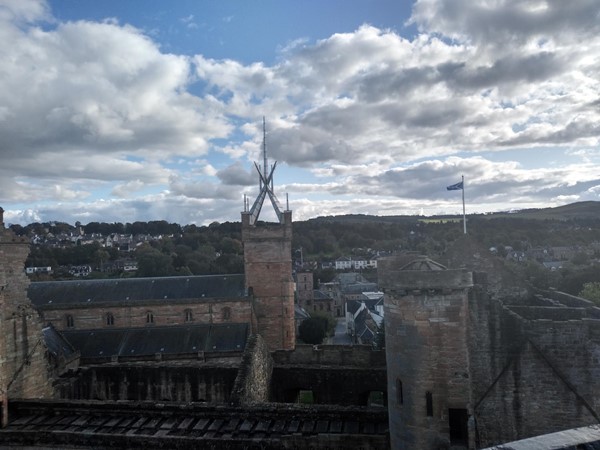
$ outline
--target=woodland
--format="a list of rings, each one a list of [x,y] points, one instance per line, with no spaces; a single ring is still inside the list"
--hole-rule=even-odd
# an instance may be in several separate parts
[[[241,226],[239,222],[212,223],[206,226],[182,225],[160,221],[149,222],[68,224],[56,222],[9,226],[16,234],[30,237],[37,236],[55,236],[52,246],[42,239],[40,244],[33,245],[25,266],[49,266],[53,268],[53,275],[36,275],[34,279],[64,279],[69,277],[68,272],[60,269],[72,265],[89,265],[94,269],[90,276],[100,278],[133,276],[140,277],[243,273],[243,248],[241,240]],[[542,266],[540,260],[530,259],[520,262],[508,261],[515,271],[532,280],[541,287],[550,286],[577,295],[586,283],[600,282],[600,272],[595,264],[600,256],[594,245],[600,243],[600,202],[585,202],[564,207],[509,213],[470,215],[467,220],[468,234],[487,249],[495,248],[495,257],[506,259],[508,252],[526,252],[534,248],[571,247],[578,249],[570,260],[566,261],[561,270],[552,272]],[[322,263],[334,261],[339,257],[374,258],[402,251],[414,251],[434,258],[444,252],[463,232],[462,218],[454,216],[425,217],[419,216],[387,216],[347,215],[332,217],[326,217],[294,222],[292,259],[296,268],[301,263],[315,272],[314,280],[327,281],[333,278],[336,272],[332,269],[322,269]],[[114,247],[104,247],[99,242],[83,245],[78,241],[64,241],[57,246],[56,239],[61,236],[70,236],[77,235],[147,235],[153,238],[136,247],[134,251],[125,253]],[[134,258],[138,264],[138,272],[130,273],[101,271],[104,264],[121,258]]]

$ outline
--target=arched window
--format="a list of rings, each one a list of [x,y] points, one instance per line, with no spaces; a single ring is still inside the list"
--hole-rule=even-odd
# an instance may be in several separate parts
[[[74,319],[72,315],[68,314],[65,317],[66,327],[69,328],[73,328],[74,326]]]
[[[153,324],[154,322],[154,316],[152,312],[148,310],[146,318],[146,323],[149,324]]]
[[[224,307],[222,310],[222,318],[225,322],[226,321],[231,319],[231,308],[227,307]]]
[[[185,317],[185,322],[192,322],[193,320],[193,314],[191,309],[187,309],[184,311]]]
[[[109,312],[110,313],[106,313],[105,319],[106,317],[106,325],[109,326],[113,326],[114,324],[114,316],[113,314]]]

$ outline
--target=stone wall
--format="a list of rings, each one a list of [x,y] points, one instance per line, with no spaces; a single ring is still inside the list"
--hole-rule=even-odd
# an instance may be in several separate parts
[[[470,345],[473,398],[478,444],[482,447],[599,422],[598,414],[600,407],[600,363],[600,321],[596,319],[575,319],[581,312],[580,308],[560,308],[550,307],[547,312],[541,312],[544,308],[537,306],[508,306],[483,294],[473,296],[470,303]]]
[[[24,264],[29,252],[29,243],[22,238],[16,236],[9,230],[4,229],[0,209],[0,390],[3,394],[7,389],[9,398],[43,398],[52,396],[53,392],[49,379],[49,368],[45,356],[46,352],[39,315],[32,307],[26,293],[29,281],[24,272]]]
[[[214,363],[199,364],[195,363],[169,364],[154,363],[136,364],[107,364],[82,368],[77,372],[61,379],[57,385],[58,394],[61,399],[88,400],[119,400],[142,401],[201,402],[216,404],[228,403],[237,374],[239,359],[238,363],[226,365]]]
[[[260,335],[255,334],[249,337],[232,393],[231,399],[231,403],[235,405],[244,405],[269,401],[273,362],[266,344]]]
[[[368,406],[370,395],[376,393],[385,399],[387,390],[386,383],[387,378],[385,368],[365,368],[342,366],[310,366],[277,366],[273,368],[272,401],[283,403],[297,403],[300,391],[311,391],[314,404],[322,404],[352,406]]]
[[[47,305],[37,307],[45,323],[52,323],[57,329],[62,330],[71,328],[78,329],[94,329],[110,327],[117,327],[121,328],[169,325],[178,325],[200,323],[252,323],[252,302],[248,299],[188,299],[177,301],[149,301],[145,304],[123,302],[118,305],[91,306],[87,305],[76,305],[71,307]],[[67,315],[72,317],[72,327],[67,326]],[[107,314],[112,314],[113,322],[109,325],[107,321]],[[191,314],[191,322],[185,322],[189,310]],[[148,313],[152,314],[153,322],[148,324]]]
[[[386,367],[385,351],[379,350],[375,350],[369,345],[333,345],[315,346],[302,344],[304,345],[297,345],[294,351],[278,351],[271,353],[276,365],[309,365],[342,366],[365,367]]]

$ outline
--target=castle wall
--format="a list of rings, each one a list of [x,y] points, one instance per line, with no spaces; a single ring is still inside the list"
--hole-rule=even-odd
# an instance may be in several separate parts
[[[565,308],[561,317],[559,308],[552,308],[540,315],[544,319],[533,319],[541,308],[522,306],[516,307],[504,305],[485,296],[471,298],[471,368],[474,406],[477,429],[478,445],[488,446],[565,429],[598,423],[600,360],[600,321],[593,319],[568,320],[578,315],[577,311],[569,313],[569,308]]]
[[[303,344],[297,345],[293,351],[276,351],[271,353],[276,365],[313,365],[336,366],[369,367],[386,367],[386,355],[384,351],[380,350],[374,350],[372,346],[368,345],[332,345],[316,346]]]
[[[368,406],[371,393],[378,393],[380,401],[385,401],[387,389],[386,382],[387,377],[385,368],[364,368],[337,366],[275,366],[273,370],[272,396],[271,401],[285,403],[297,403],[300,391],[312,391],[314,404]]]
[[[282,224],[249,225],[249,214],[242,214],[242,239],[244,247],[244,260],[246,288],[254,295],[253,304],[256,319],[256,332],[262,336],[271,350],[282,349],[293,349],[295,344],[294,311],[294,282],[292,276],[291,245],[292,237],[292,227],[291,212],[287,210],[284,214],[284,220]]]
[[[29,243],[4,228],[0,209],[0,393],[8,392],[9,398],[43,398],[52,396],[52,390],[49,378],[49,368],[45,357],[46,349],[43,338],[42,329],[38,314],[32,307],[26,293],[29,281],[24,272],[24,263],[29,252]]]
[[[231,400],[231,404],[238,405],[244,405],[268,402],[270,398],[273,365],[273,361],[270,355],[268,347],[260,335],[254,334],[248,340],[232,393]]]
[[[466,419],[471,410],[469,355],[467,330],[468,320],[468,291],[473,285],[471,273],[463,270],[402,270],[391,260],[379,265],[379,284],[385,295],[386,348],[388,377],[388,407],[392,448],[399,449],[436,449],[452,442],[466,445]]]

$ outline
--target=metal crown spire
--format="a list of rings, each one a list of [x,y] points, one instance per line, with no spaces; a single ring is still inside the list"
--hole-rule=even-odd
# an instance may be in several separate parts
[[[268,195],[280,223],[283,223],[283,209],[274,192],[273,185],[273,174],[277,164],[276,160],[269,172],[267,168],[268,164],[266,145],[266,126],[265,119],[263,116],[263,165],[262,172],[259,165],[255,161],[254,165],[259,175],[259,186],[260,190],[259,194],[250,210],[250,224],[255,224],[259,216],[265,197]]]

